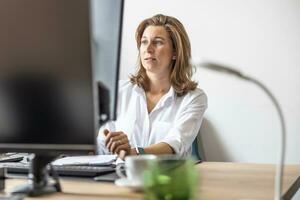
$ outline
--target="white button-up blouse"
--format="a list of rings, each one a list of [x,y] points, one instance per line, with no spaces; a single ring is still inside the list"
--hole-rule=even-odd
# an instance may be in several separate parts
[[[131,147],[146,147],[152,144],[163,142],[169,144],[177,154],[183,157],[191,155],[191,146],[199,131],[202,121],[204,113],[207,107],[207,97],[203,90],[198,88],[182,96],[178,97],[172,87],[170,89],[159,101],[151,112],[148,114],[145,91],[141,88],[133,84],[129,81],[120,81],[119,86],[117,113],[117,120],[108,122],[101,127],[97,138],[98,148],[98,154],[110,154],[104,144],[105,138],[103,132],[105,128],[111,131],[123,131],[127,136],[130,142]]]

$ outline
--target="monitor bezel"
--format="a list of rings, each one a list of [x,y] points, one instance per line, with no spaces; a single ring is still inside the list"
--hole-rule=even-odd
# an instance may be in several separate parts
[[[29,143],[0,143],[0,152],[21,152],[42,154],[57,155],[68,153],[69,154],[79,154],[91,152],[96,152],[97,146],[96,147],[97,142],[96,142],[99,126],[98,119],[101,113],[99,113],[98,106],[99,101],[97,93],[97,89],[95,77],[92,75],[91,85],[93,96],[92,102],[93,101],[94,118],[93,122],[94,126],[94,138],[93,143],[87,144],[53,144],[35,143],[37,144]],[[122,35],[123,18],[124,8],[124,0],[120,0],[120,15],[119,17],[120,27],[118,31],[118,46],[117,59],[116,63],[118,66],[116,72],[116,77],[119,77],[120,65],[121,46],[122,40],[121,41]],[[110,120],[116,119],[117,114],[116,111],[117,104],[118,84],[116,84],[114,94],[116,98],[114,102],[114,111],[113,116],[110,117]],[[90,18],[89,30],[90,40],[92,44],[92,23],[91,25],[92,17],[91,7],[92,5],[91,0],[89,0],[89,20]],[[90,45],[90,52],[91,60],[93,55],[92,50],[92,45]],[[91,62],[91,72],[93,75],[94,71],[93,63]]]

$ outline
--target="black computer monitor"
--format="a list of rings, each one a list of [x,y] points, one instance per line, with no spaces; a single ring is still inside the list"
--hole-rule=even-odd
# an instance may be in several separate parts
[[[123,7],[123,0],[28,0],[24,1],[14,0],[0,0],[0,7],[0,140],[0,152],[26,152],[35,154],[35,165],[32,169],[37,177],[40,170],[54,157],[62,153],[82,153],[95,150],[97,132],[100,125],[107,120],[116,118],[116,111],[122,23]]]

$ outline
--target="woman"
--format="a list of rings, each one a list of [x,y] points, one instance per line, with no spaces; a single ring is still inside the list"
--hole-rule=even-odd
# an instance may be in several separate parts
[[[141,22],[136,31],[136,37],[137,47],[139,51],[138,62],[138,70],[136,75],[131,76],[129,81],[120,81],[118,103],[118,115],[116,121],[107,123],[100,129],[98,138],[99,154],[103,154],[116,153],[122,158],[128,155],[149,154],[177,154],[183,157],[190,155],[192,142],[198,134],[204,113],[207,107],[207,98],[204,92],[200,89],[196,88],[198,84],[191,80],[192,74],[192,65],[190,64],[191,54],[191,48],[188,36],[183,26],[176,18],[159,14]]]

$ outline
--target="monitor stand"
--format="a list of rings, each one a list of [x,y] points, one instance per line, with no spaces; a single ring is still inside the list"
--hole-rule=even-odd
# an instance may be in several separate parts
[[[28,183],[23,185],[18,186],[11,191],[12,194],[22,194],[30,196],[38,196],[51,193],[57,192],[61,192],[61,189],[57,174],[55,172],[52,167],[50,168],[52,175],[54,178],[51,183],[49,180],[49,177],[47,169],[47,164],[48,164],[56,157],[44,155],[34,154],[30,159],[29,170],[28,179]]]

